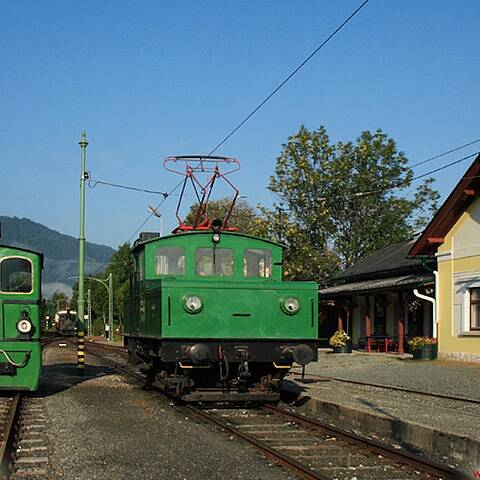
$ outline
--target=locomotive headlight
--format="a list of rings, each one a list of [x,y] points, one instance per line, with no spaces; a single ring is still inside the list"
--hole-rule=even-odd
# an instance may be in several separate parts
[[[281,300],[280,304],[281,308],[284,312],[285,313],[289,315],[293,315],[297,313],[298,312],[300,308],[300,304],[298,300],[294,297],[289,297]]]
[[[19,332],[23,334],[27,334],[31,332],[32,328],[32,324],[30,320],[27,318],[22,318],[18,321],[17,326],[17,328]]]
[[[185,296],[183,300],[183,305],[185,310],[189,313],[195,314],[196,313],[200,312],[203,306],[201,299],[197,296]]]

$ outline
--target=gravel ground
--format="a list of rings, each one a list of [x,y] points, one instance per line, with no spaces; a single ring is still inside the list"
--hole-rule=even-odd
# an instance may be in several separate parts
[[[317,375],[331,376],[351,380],[395,386],[432,393],[465,397],[480,400],[480,364],[442,360],[430,361],[416,361],[391,355],[377,354],[332,354],[321,351],[318,362],[307,365],[306,373]]]
[[[44,371],[41,393],[47,397],[47,410],[52,449],[53,465],[52,478],[72,479],[180,479],[266,479],[276,480],[294,478],[277,466],[272,466],[269,461],[259,456],[255,450],[235,440],[200,420],[189,418],[185,412],[158,394],[142,390],[123,376],[115,373],[87,354],[86,376],[80,377],[76,376],[75,351],[52,344],[44,350]]]

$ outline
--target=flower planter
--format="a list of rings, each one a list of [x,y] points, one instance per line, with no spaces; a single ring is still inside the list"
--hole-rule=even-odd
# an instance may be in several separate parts
[[[413,359],[416,360],[433,360],[437,359],[438,348],[438,344],[428,344],[430,345],[425,345],[420,348],[413,350]]]
[[[343,346],[335,347],[333,347],[333,352],[336,353],[352,353],[352,349],[351,342],[347,342],[347,344]]]

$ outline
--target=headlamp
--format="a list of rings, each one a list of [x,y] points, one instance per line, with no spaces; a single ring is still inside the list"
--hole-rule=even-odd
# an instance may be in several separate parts
[[[203,307],[201,299],[197,296],[191,295],[192,296],[185,296],[183,300],[183,304],[184,308],[188,313],[195,314],[201,311],[202,307]]]
[[[20,333],[25,334],[26,334],[30,333],[32,329],[32,325],[31,321],[27,318],[23,317],[17,323],[17,329]]]
[[[281,300],[280,305],[283,312],[289,315],[293,315],[297,313],[298,312],[300,308],[300,304],[298,300],[294,297],[289,297]]]

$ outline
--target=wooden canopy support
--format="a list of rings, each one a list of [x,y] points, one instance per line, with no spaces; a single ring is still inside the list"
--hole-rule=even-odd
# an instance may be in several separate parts
[[[405,313],[404,293],[397,293],[397,322],[398,344],[398,353],[403,355],[404,351],[404,344],[405,324],[404,311]]]
[[[370,310],[370,306],[369,295],[365,296],[365,308],[364,315],[365,329],[365,333],[366,337],[371,336],[371,327]]]

